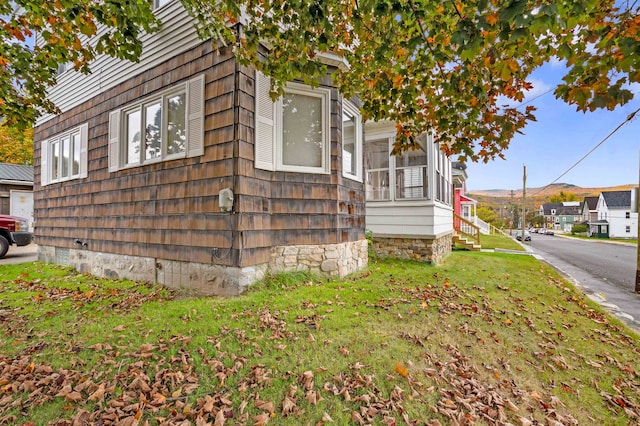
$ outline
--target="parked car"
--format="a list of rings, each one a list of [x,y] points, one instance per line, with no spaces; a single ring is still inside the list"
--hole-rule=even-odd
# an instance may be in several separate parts
[[[546,229],[544,232],[545,235],[554,235],[554,231],[550,229]]]
[[[524,230],[524,241],[531,241],[531,237],[529,231]],[[521,241],[522,241],[522,231],[517,231],[516,234],[516,240]]]
[[[27,219],[19,217],[6,215],[0,215],[0,258],[5,256],[9,249],[10,245],[23,246],[29,245],[32,241],[33,237],[32,233],[28,231],[28,223]]]

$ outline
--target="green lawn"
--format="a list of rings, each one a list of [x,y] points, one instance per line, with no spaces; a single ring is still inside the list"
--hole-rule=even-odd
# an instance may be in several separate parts
[[[342,280],[324,280],[303,273],[269,277],[242,296],[231,299],[186,297],[147,284],[100,279],[40,263],[0,267],[0,425],[92,424],[293,425],[498,424],[580,424],[635,425],[640,417],[640,337],[604,312],[550,268],[531,257],[500,253],[454,252],[439,267],[413,261],[374,261],[368,270]]]
[[[513,239],[504,235],[498,234],[493,234],[491,235],[481,235],[480,243],[483,249],[500,249],[513,250],[524,251],[524,249],[521,244],[520,244]]]

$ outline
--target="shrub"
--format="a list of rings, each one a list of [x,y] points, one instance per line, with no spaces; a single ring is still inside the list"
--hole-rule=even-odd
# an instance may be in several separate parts
[[[588,230],[588,226],[585,224],[575,224],[572,226],[571,233],[573,235],[580,233],[586,233]]]

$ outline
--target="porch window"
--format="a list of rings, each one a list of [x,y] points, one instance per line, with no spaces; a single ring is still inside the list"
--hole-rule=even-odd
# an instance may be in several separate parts
[[[41,185],[45,185],[53,183],[65,181],[73,179],[82,178],[87,176],[87,158],[88,124],[83,125],[60,134],[42,142],[41,149]]]
[[[437,148],[436,155],[437,159],[436,162],[436,199],[446,204],[450,205],[452,204],[451,183],[450,177],[451,175],[450,164],[444,152]]]
[[[390,200],[389,167],[389,140],[385,138],[386,139],[376,140],[369,142],[365,145],[366,177],[366,200]]]
[[[423,198],[428,198],[427,149],[426,140],[428,139],[424,133],[419,139],[418,143],[419,145],[418,149],[404,152],[401,156],[396,156],[396,165],[395,169],[396,185],[395,197],[398,199]]]
[[[295,83],[289,83],[283,96],[273,103],[269,94],[270,86],[269,78],[262,73],[256,72],[256,124],[255,167],[260,169],[312,173],[330,173],[329,144],[330,90],[323,88],[312,89],[311,87]]]
[[[172,88],[164,92],[110,113],[109,134],[109,168],[111,172],[124,168],[133,167],[160,161],[195,156],[203,154],[204,75]]]

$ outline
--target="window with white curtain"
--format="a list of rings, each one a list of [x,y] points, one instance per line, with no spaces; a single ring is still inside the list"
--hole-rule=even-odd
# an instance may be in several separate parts
[[[331,92],[328,88],[316,88],[296,83],[288,83],[284,95],[274,102],[269,95],[270,79],[260,72],[256,72],[256,114],[255,167],[260,169],[310,173],[330,173],[330,114]]]

